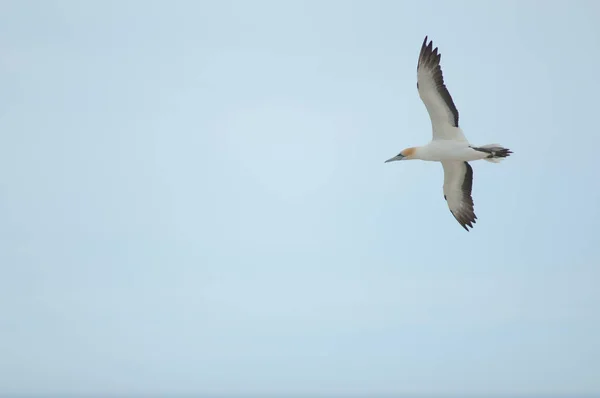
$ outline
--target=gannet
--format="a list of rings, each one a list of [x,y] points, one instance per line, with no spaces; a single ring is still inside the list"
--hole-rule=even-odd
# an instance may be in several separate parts
[[[426,35],[421,48],[417,66],[417,87],[419,95],[425,106],[431,120],[432,128],[432,139],[427,145],[407,148],[386,162],[416,159],[426,161],[441,162],[444,172],[443,194],[451,213],[462,227],[469,232],[468,225],[471,229],[477,218],[474,212],[474,205],[471,194],[472,187],[473,171],[469,162],[482,159],[496,164],[513,152],[497,144],[490,144],[482,146],[473,146],[469,143],[459,125],[459,113],[445,84],[440,63],[441,56],[436,46],[434,50],[432,41],[427,44],[428,37]]]

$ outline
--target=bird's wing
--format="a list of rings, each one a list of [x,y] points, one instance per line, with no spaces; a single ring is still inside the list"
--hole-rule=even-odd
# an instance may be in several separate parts
[[[468,231],[467,225],[473,229],[473,224],[477,218],[474,212],[474,204],[471,194],[472,188],[473,172],[472,168],[468,162],[460,161],[441,161],[444,171],[444,182],[443,189],[444,197],[452,214],[463,228]]]
[[[432,125],[433,139],[448,139],[466,141],[465,137],[458,125],[459,119],[459,113],[448,90],[445,85],[442,70],[440,64],[441,54],[438,53],[438,48],[433,49],[432,40],[427,46],[427,35],[421,47],[417,68],[417,86],[420,97],[426,107],[430,117]]]

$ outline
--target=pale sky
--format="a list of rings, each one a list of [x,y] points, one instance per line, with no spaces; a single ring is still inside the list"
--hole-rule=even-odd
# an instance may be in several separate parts
[[[589,1],[175,1],[4,1],[0,8],[0,394],[546,394],[600,394],[600,204],[598,103],[600,58],[600,3]],[[383,164],[403,148],[426,144],[431,138],[430,121],[416,90],[416,59],[425,34],[440,48],[446,83],[459,110],[461,125],[472,144],[501,143],[515,153],[500,164],[474,162],[473,194],[478,221],[471,233],[463,230],[450,213],[442,195],[443,173],[439,164],[418,161]]]

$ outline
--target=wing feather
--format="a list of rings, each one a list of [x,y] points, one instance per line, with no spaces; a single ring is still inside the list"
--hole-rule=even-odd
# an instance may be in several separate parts
[[[442,70],[440,65],[441,55],[438,51],[437,46],[434,50],[432,40],[427,44],[427,35],[423,42],[418,60],[417,71],[417,86],[420,97],[426,107],[432,123],[433,139],[441,139],[466,140],[459,126],[459,113],[448,90],[445,85]]]
[[[468,226],[472,228],[477,218],[474,212],[474,203],[471,194],[472,188],[473,172],[472,168],[468,162],[458,161],[443,161],[442,164],[444,171],[444,179],[443,192],[449,208],[454,217],[465,230],[469,231]]]

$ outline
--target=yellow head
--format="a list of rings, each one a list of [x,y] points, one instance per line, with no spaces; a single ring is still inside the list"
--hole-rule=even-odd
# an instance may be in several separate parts
[[[389,162],[403,160],[409,160],[414,159],[416,149],[415,147],[412,147],[405,149],[402,151],[396,156],[387,160],[386,163]]]

